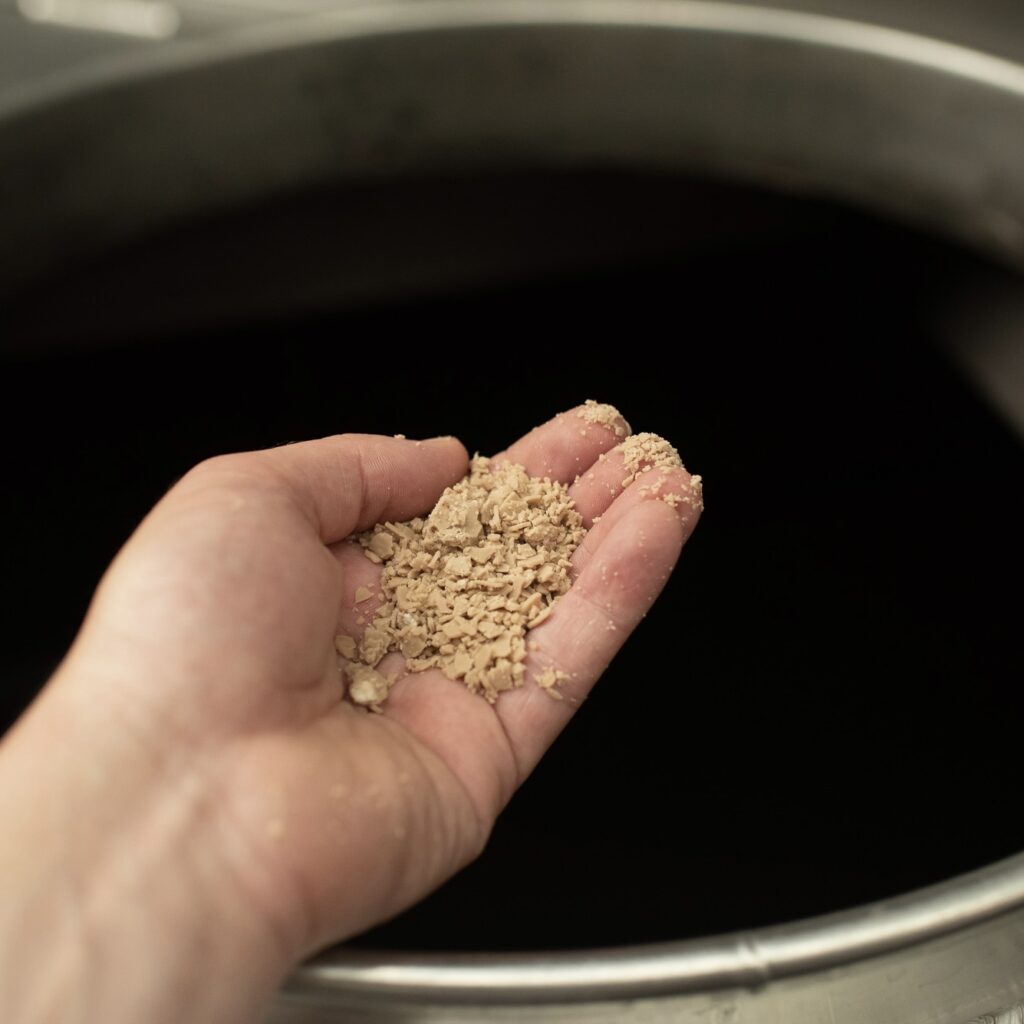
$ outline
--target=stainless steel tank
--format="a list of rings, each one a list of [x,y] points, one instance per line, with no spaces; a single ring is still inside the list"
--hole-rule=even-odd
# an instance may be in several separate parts
[[[0,13],[0,289],[16,290],[49,271],[176,221],[309,183],[413,177],[436,171],[607,166],[697,172],[843,200],[945,233],[1016,268],[1024,267],[1024,16],[1013,2],[898,4],[861,0],[794,0],[788,4],[660,0],[437,0],[214,4],[141,0],[1,0]],[[925,1024],[1024,1021],[1024,859],[1023,855],[899,899],[756,932],[648,947],[546,955],[399,955],[333,950],[295,972],[270,1014],[272,1022],[537,1020]],[[1012,317],[998,340],[961,339],[960,358],[1008,415],[1020,418],[1024,395],[1022,338]]]

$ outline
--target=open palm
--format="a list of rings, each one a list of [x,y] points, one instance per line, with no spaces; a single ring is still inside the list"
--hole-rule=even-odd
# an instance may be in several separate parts
[[[455,439],[415,441],[352,435],[211,460],[187,475],[153,511],[118,557],[103,583],[68,661],[90,685],[112,720],[164,773],[200,794],[214,849],[244,899],[266,923],[290,960],[372,925],[422,897],[479,852],[498,813],[547,748],[657,596],[698,516],[699,501],[672,507],[657,497],[692,494],[689,475],[681,469],[660,474],[664,485],[654,494],[654,473],[623,489],[624,468],[614,431],[567,412],[522,438],[500,457],[567,484],[589,531],[574,557],[574,584],[547,620],[531,632],[525,686],[503,694],[493,707],[435,669],[399,679],[379,716],[345,703],[332,641],[338,631],[357,636],[376,606],[354,601],[357,588],[376,584],[380,572],[347,537],[377,522],[423,514],[467,469],[467,453]],[[568,675],[553,701],[533,680],[550,666]],[[388,671],[402,671],[399,655],[388,655]]]

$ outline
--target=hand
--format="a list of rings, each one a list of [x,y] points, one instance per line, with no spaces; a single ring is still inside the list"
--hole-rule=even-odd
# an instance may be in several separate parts
[[[693,505],[658,501],[647,484],[665,477],[660,493],[690,494],[686,471],[652,474],[622,491],[623,461],[613,450],[617,436],[568,412],[530,433],[501,456],[567,483],[590,531],[574,557],[574,586],[534,632],[525,685],[490,705],[435,670],[400,679],[379,716],[343,702],[333,643],[336,632],[359,635],[353,595],[380,573],[346,537],[382,520],[403,520],[425,512],[467,469],[467,452],[454,438],[414,441],[351,435],[210,460],[189,473],[154,509],[111,565],[67,659],[37,702],[0,748],[0,873],[21,895],[0,906],[0,948],[6,978],[21,980],[0,990],[0,1020],[64,1019],[73,1003],[86,1021],[248,1020],[301,956],[393,915],[430,891],[480,852],[496,818],[659,593],[698,517]],[[550,666],[568,674],[561,701],[551,700],[531,678]]]

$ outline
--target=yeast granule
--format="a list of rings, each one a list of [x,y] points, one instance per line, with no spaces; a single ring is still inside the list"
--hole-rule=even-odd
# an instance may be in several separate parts
[[[586,531],[564,483],[530,477],[520,465],[494,466],[489,458],[474,457],[468,476],[446,490],[428,516],[401,523],[382,523],[355,538],[370,560],[381,565],[380,605],[361,640],[341,634],[335,645],[348,678],[348,697],[352,702],[379,711],[392,682],[376,668],[387,652],[401,652],[409,672],[437,668],[493,703],[501,692],[523,684],[527,632],[544,621],[571,584],[570,560]],[[620,447],[629,482],[644,470],[680,468],[682,464],[673,446],[651,433],[628,438]],[[577,412],[582,421],[607,427],[619,437],[628,437],[629,427],[613,407],[589,401]],[[557,686],[566,676],[549,668],[536,682],[550,697],[561,699]],[[361,586],[354,597],[357,605],[374,595]],[[682,499],[668,492],[662,498],[675,506]],[[692,492],[699,495],[699,478]]]

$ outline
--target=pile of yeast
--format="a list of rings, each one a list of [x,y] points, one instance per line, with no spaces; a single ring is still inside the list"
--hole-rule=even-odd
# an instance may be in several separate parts
[[[571,556],[587,532],[564,483],[530,477],[522,467],[507,463],[495,468],[487,457],[473,458],[469,475],[444,492],[429,516],[402,523],[382,523],[356,538],[368,558],[382,566],[379,609],[360,641],[344,634],[335,638],[341,665],[349,680],[348,697],[354,703],[379,711],[393,681],[376,668],[387,652],[401,652],[409,672],[437,668],[493,703],[501,692],[523,684],[527,652],[526,633],[547,618],[557,600],[569,589]],[[640,472],[681,467],[678,453],[666,440],[651,434],[637,434],[622,445],[627,485]],[[621,437],[628,432],[615,408],[590,401],[579,412],[584,420],[610,427]],[[537,683],[556,700],[562,674],[550,670],[537,676]],[[680,496],[667,492],[662,499],[676,505]],[[693,494],[699,497],[699,478],[695,477]]]

